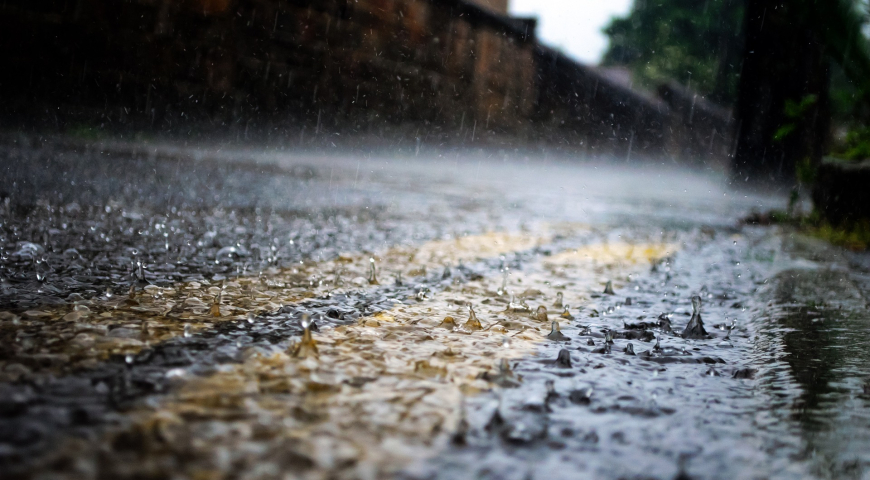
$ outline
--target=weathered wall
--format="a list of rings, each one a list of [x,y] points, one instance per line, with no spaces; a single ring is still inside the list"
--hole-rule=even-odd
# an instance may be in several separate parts
[[[535,20],[510,18],[461,0],[9,0],[0,5],[0,40],[4,69],[0,69],[0,86],[6,93],[0,101],[0,121],[14,125],[39,119],[62,128],[98,122],[107,127],[156,129],[162,131],[232,129],[311,139],[334,134],[373,136],[387,143],[422,139],[429,144],[483,144],[510,147],[533,145],[623,155],[699,155],[712,128],[696,114],[687,118],[683,106],[614,82],[597,72],[535,42]],[[695,138],[695,125],[707,138]]]
[[[582,147],[591,153],[600,152],[614,152],[628,156],[638,152],[653,155],[668,154],[669,127],[671,123],[671,111],[665,103],[658,99],[613,83],[591,67],[580,65],[555,50],[539,47],[536,52],[540,83],[536,121],[549,127],[540,131],[540,141],[569,146]]]
[[[508,0],[471,0],[471,2],[497,13],[505,15],[508,13]]]
[[[731,112],[710,102],[696,93],[674,82],[659,85],[658,96],[671,107],[672,117],[671,122],[676,130],[671,136],[671,150],[675,156],[686,159],[692,159],[697,162],[715,163],[724,168],[730,163],[729,157],[733,154],[735,145],[733,136],[734,122]]]
[[[2,105],[6,111],[28,113],[35,102],[60,107],[57,116],[89,106],[114,123],[142,117],[153,123],[197,115],[222,124],[243,119],[280,116],[321,127],[385,121],[394,123],[420,121],[457,128],[477,122],[508,131],[520,129],[534,106],[533,43],[526,33],[462,2],[417,0],[333,0],[317,1],[237,0],[136,0],[125,2],[110,0],[81,0],[77,2],[5,2],[0,20],[0,46],[7,56],[0,80],[7,91],[17,92]]]

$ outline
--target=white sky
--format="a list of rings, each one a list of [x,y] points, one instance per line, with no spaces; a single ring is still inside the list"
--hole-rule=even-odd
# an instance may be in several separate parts
[[[509,9],[512,16],[535,16],[539,18],[537,31],[539,39],[546,45],[558,48],[568,55],[584,63],[597,65],[606,49],[609,40],[601,31],[609,22],[612,17],[626,15],[633,4],[633,0],[509,0]]]

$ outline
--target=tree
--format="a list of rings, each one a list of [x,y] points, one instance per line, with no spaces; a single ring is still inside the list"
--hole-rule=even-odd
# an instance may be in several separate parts
[[[870,92],[870,52],[862,28],[864,19],[852,0],[747,0],[744,23],[745,42],[736,113],[738,123],[736,152],[733,160],[732,177],[735,181],[791,183],[800,164],[817,165],[825,152],[830,134],[830,59],[835,60],[861,92]]]
[[[664,81],[675,80],[706,95],[711,101],[728,106],[736,100],[743,39],[742,34],[744,0],[637,0],[628,16],[614,19],[603,31],[610,39],[610,45],[601,64],[609,66],[625,66],[631,69],[636,79],[647,86],[653,87]]]

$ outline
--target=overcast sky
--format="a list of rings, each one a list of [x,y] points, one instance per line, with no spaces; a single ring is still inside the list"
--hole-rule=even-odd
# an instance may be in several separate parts
[[[570,56],[585,63],[598,64],[607,46],[607,37],[600,32],[609,22],[612,17],[627,14],[633,4],[633,0],[509,0],[511,14],[517,16],[538,16],[538,36],[543,43],[560,49]]]

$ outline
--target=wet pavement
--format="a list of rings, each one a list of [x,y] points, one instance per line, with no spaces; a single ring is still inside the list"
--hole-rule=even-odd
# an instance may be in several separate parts
[[[88,144],[7,138],[0,156],[0,466],[9,478],[848,478],[870,478],[870,374],[867,311],[870,259],[778,227],[747,226],[738,221],[751,212],[783,207],[785,198],[729,190],[720,173],[680,169],[671,162],[612,162],[500,152],[431,152],[421,156],[299,153],[270,149],[200,147],[139,143]]]

